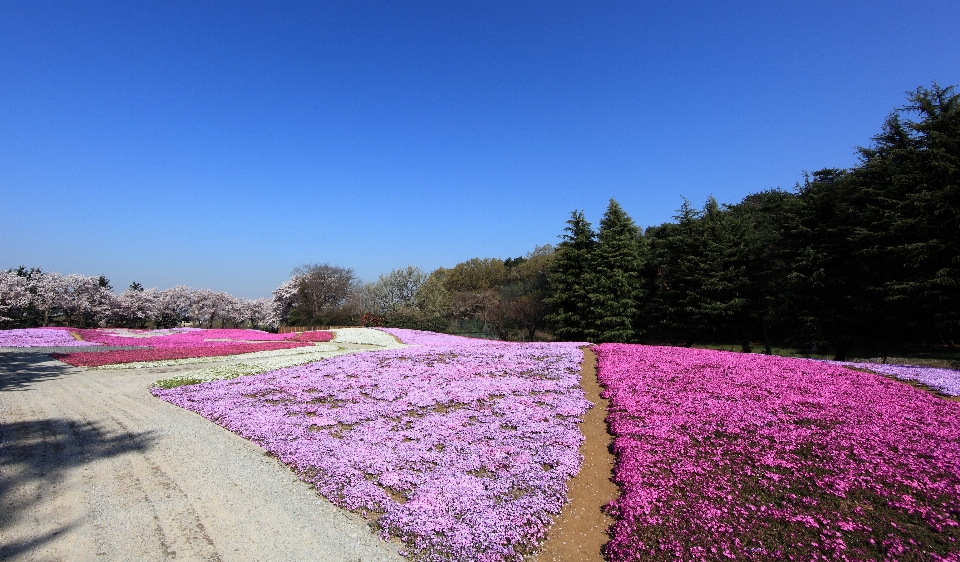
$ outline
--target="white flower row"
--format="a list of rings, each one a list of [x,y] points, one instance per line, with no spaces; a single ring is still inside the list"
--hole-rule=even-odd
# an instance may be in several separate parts
[[[335,337],[332,341],[335,343],[347,343],[376,345],[385,348],[390,348],[407,347],[401,344],[391,335],[379,330],[370,328],[342,328],[334,330]]]
[[[216,366],[180,373],[173,377],[158,381],[153,385],[161,387],[169,387],[223,379],[228,379],[263,373],[289,367],[302,365],[341,355],[359,352],[365,350],[351,350],[333,347],[335,349],[317,350],[310,353],[305,353],[261,359],[256,361],[242,362]],[[182,381],[179,385],[177,381]]]
[[[408,346],[398,342],[393,336],[378,330],[366,328],[345,328],[336,330],[333,343],[369,345],[373,349],[346,349],[336,345],[322,344],[306,347],[257,352],[237,355],[227,358],[231,363],[180,373],[173,377],[157,381],[154,386],[169,387],[259,374],[284,368],[302,365],[345,354],[384,349],[394,349]],[[224,361],[224,356],[135,363],[111,366],[113,368],[159,367],[218,361]]]

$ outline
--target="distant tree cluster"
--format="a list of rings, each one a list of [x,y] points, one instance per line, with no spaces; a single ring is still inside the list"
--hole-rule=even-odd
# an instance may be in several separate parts
[[[111,326],[136,328],[153,327],[174,327],[186,322],[209,327],[218,326],[266,328],[277,326],[277,317],[273,309],[273,302],[269,299],[248,300],[235,297],[227,293],[179,286],[160,291],[151,288],[145,289],[135,281],[126,291],[116,294],[105,276],[66,275],[21,267],[15,270],[0,271],[0,328],[63,325],[77,327]]]
[[[680,340],[691,346],[694,341],[736,340],[748,351],[752,341],[763,341],[769,354],[771,340],[800,347],[830,348],[840,360],[854,346],[885,354],[898,346],[913,343],[954,345],[960,328],[960,94],[934,84],[931,89],[919,88],[909,96],[909,104],[891,113],[870,147],[859,149],[860,162],[851,170],[825,169],[809,174],[794,193],[775,190],[751,194],[735,205],[721,205],[711,198],[700,210],[685,202],[674,222],[648,228],[642,235],[613,200],[596,233],[580,212],[574,212],[554,258],[548,318],[558,338],[600,341]]]
[[[449,268],[439,268],[428,274],[418,267],[408,266],[380,276],[375,282],[362,283],[351,269],[325,264],[302,265],[295,269],[291,278],[274,292],[273,307],[282,323],[289,325],[350,325],[355,324],[443,331],[469,332],[503,338],[534,339],[538,329],[545,328],[546,305],[544,301],[549,291],[547,276],[551,268],[553,248],[549,245],[537,248],[524,257],[503,260],[496,258],[473,258]]]

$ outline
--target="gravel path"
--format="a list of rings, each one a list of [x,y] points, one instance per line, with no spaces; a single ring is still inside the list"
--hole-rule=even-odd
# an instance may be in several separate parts
[[[257,446],[192,413],[151,397],[147,388],[159,376],[156,370],[85,370],[69,367],[42,354],[23,351],[0,351],[0,560],[301,560],[363,562],[402,560],[393,544],[383,542],[370,533],[364,521],[333,506]],[[163,372],[173,374],[179,370],[171,367]],[[189,364],[180,371],[197,368]]]

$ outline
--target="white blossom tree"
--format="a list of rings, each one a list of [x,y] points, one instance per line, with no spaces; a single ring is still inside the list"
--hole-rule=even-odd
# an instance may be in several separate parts
[[[23,310],[30,306],[31,300],[31,294],[29,290],[29,280],[13,271],[0,271],[0,326],[17,322]]]

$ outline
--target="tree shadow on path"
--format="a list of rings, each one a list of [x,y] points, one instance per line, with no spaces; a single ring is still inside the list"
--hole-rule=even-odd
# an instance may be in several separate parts
[[[45,354],[33,352],[1,352],[0,357],[0,391],[22,391],[29,390],[29,386],[33,383],[60,377],[76,372],[76,368],[57,361]]]
[[[48,418],[24,421],[0,423],[0,560],[5,560],[37,548],[76,526],[77,522],[63,524],[59,528],[49,529],[36,526],[31,537],[11,537],[11,529],[39,508],[41,503],[54,499],[69,471],[98,460],[130,453],[141,454],[149,449],[154,439],[154,432],[108,432],[98,424],[63,418]]]

